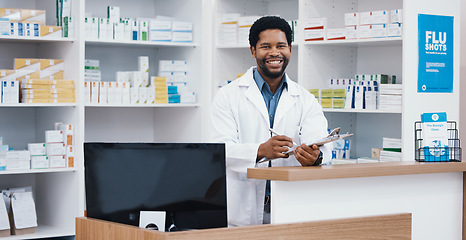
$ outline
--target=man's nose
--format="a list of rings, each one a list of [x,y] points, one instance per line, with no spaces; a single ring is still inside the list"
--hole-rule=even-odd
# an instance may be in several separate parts
[[[276,47],[271,47],[269,53],[269,54],[275,56],[280,54],[278,53],[280,53],[278,48]]]

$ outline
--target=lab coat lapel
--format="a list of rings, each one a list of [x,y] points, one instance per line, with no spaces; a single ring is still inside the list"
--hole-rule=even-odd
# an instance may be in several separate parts
[[[297,100],[297,96],[299,95],[299,92],[294,82],[293,83],[291,79],[289,79],[287,75],[288,89],[284,89],[279,100],[279,101],[276,112],[274,122],[274,126],[277,126],[290,109],[295,105]]]
[[[268,125],[269,121],[268,114],[264,99],[263,99],[262,95],[253,78],[253,68],[250,68],[244,75],[240,80],[239,86],[243,86],[248,88],[247,89],[245,93],[245,97],[254,105],[261,114]]]

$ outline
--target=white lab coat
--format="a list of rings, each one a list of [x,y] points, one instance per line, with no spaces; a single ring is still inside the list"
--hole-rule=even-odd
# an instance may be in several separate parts
[[[227,192],[228,220],[230,226],[238,226],[262,224],[266,180],[247,179],[247,168],[255,168],[259,145],[270,138],[268,112],[262,95],[253,78],[253,66],[244,75],[219,90],[213,103],[212,113],[213,141],[226,143]],[[327,121],[323,114],[321,106],[310,92],[287,77],[288,89],[283,90],[277,106],[273,129],[280,133],[290,137],[299,145],[303,143],[308,143],[327,136]],[[271,166],[301,166],[293,155],[288,158],[273,160]],[[331,145],[326,145],[320,148],[324,155],[323,163],[331,160]],[[267,167],[268,163],[262,163],[256,167]]]

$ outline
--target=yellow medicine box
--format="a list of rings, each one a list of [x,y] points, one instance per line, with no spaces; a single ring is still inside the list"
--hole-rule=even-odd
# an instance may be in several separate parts
[[[333,108],[333,99],[329,98],[322,98],[321,101],[321,106],[324,108]]]
[[[155,86],[166,85],[167,83],[167,78],[165,77],[156,76],[152,76],[151,79],[151,83]]]
[[[14,69],[17,70],[30,70],[39,71],[40,69],[40,59],[24,58],[15,58],[14,61]]]
[[[333,108],[337,109],[341,109],[344,108],[345,104],[345,99],[343,98],[333,98]]]
[[[333,97],[336,98],[345,98],[346,89],[333,89]]]
[[[36,71],[34,72],[17,78],[18,81],[32,79],[54,80],[63,80],[63,71]]]
[[[321,98],[330,98],[334,97],[334,89],[321,89],[320,95],[321,93]]]
[[[62,27],[60,26],[40,26],[40,31],[39,33],[40,37],[60,38],[62,37]]]

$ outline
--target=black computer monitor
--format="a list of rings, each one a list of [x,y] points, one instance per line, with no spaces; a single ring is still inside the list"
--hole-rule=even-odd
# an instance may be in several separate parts
[[[166,211],[166,230],[179,230],[227,227],[225,163],[225,145],[214,143],[84,143],[85,186],[86,194],[86,208],[88,217],[138,226],[140,211]]]

